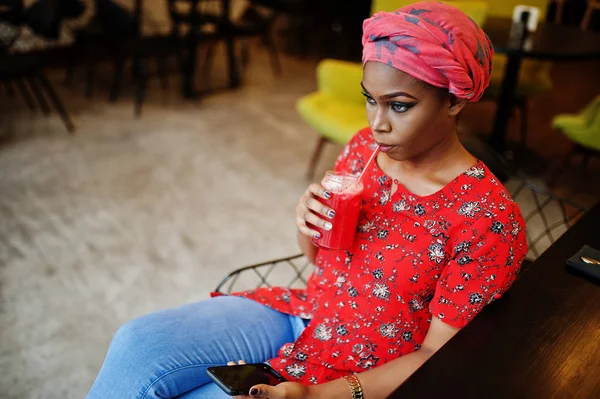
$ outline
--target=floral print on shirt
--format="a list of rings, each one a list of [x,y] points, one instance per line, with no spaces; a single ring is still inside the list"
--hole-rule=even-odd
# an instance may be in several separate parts
[[[285,345],[269,363],[287,379],[307,384],[323,383],[349,374],[367,370],[419,349],[427,333],[433,316],[454,327],[461,328],[474,318],[485,305],[498,298],[508,289],[515,279],[527,250],[524,221],[518,208],[504,188],[483,163],[479,162],[432,195],[420,196],[413,194],[400,184],[392,194],[393,182],[374,162],[365,173],[362,209],[354,245],[347,251],[319,250],[314,271],[305,289],[265,288],[234,294],[253,299],[277,310],[312,320],[296,341]],[[356,174],[361,172],[375,145],[370,129],[364,129],[353,138],[338,158],[335,169]]]

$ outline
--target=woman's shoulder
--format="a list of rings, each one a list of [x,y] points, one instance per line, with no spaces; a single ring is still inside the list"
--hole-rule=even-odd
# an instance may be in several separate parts
[[[464,177],[463,184],[467,184],[470,189],[469,200],[477,201],[484,215],[490,213],[516,216],[517,218],[521,218],[521,213],[518,206],[513,200],[510,194],[506,188],[502,183],[490,170],[482,161],[478,161],[476,165],[464,172]]]

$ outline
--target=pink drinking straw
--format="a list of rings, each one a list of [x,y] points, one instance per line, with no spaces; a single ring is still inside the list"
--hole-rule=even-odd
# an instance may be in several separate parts
[[[358,181],[360,182],[364,174],[371,164],[380,150],[380,146],[378,144],[375,149],[369,159],[360,175],[359,174]]]

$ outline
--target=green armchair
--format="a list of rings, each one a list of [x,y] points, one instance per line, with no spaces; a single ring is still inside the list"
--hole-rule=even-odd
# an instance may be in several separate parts
[[[297,103],[297,110],[302,118],[319,133],[320,137],[309,164],[307,176],[310,180],[313,176],[316,166],[324,146],[328,142],[343,144],[347,143],[356,132],[368,125],[366,115],[365,100],[360,91],[360,84],[362,77],[362,64],[333,60],[323,60],[317,67],[317,78],[318,90],[299,99]]]
[[[554,186],[563,170],[575,154],[580,153],[584,154],[584,166],[590,156],[597,155],[600,151],[600,94],[578,114],[560,114],[553,118],[552,127],[559,130],[575,144],[572,147],[565,155],[553,173],[549,181],[549,186]]]

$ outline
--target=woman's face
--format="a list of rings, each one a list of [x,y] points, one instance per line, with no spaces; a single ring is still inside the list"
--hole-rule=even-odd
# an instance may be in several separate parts
[[[464,105],[464,101],[451,102],[451,95],[442,95],[440,90],[424,83],[401,71],[380,62],[367,62],[364,69],[362,85],[366,99],[367,117],[375,139],[381,145],[381,151],[386,153],[393,160],[404,160],[413,159],[423,154],[451,137],[456,128],[455,118]]]

